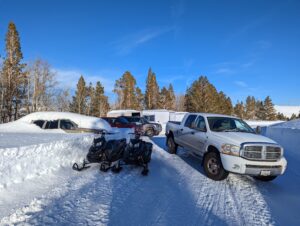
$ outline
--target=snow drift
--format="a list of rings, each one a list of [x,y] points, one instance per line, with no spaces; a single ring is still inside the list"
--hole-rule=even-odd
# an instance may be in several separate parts
[[[74,162],[83,160],[92,142],[93,136],[91,135],[67,135],[69,136],[64,136],[57,140],[46,143],[18,147],[4,148],[0,149],[0,188],[6,188],[14,184],[23,182],[29,179],[50,173],[62,167],[70,167]]]

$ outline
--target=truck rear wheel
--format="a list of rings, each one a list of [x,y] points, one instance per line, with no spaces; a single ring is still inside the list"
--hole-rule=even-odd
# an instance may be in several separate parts
[[[229,173],[223,168],[221,160],[219,154],[215,152],[208,152],[204,157],[204,162],[203,164],[204,170],[206,174],[209,178],[213,180],[218,181],[226,179]]]
[[[173,136],[168,136],[167,138],[167,142],[168,152],[171,154],[176,154],[177,152],[178,145],[175,143]]]
[[[266,182],[274,180],[277,176],[255,176],[254,178],[258,180]]]

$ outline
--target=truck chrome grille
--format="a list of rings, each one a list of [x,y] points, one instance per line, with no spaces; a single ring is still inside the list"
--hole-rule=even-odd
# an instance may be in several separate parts
[[[279,159],[281,156],[281,149],[280,147],[272,146],[267,146],[266,149],[266,159],[269,160]]]
[[[282,154],[281,149],[281,147],[275,145],[267,144],[244,144],[243,146],[242,144],[241,157],[242,157],[249,160],[262,161],[276,161],[280,159]]]
[[[244,150],[244,154],[243,152],[245,158],[252,159],[262,159],[262,146],[246,146]]]

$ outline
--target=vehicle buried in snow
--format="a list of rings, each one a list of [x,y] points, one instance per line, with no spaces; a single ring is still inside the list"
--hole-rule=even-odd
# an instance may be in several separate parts
[[[112,129],[108,122],[100,118],[73,113],[67,112],[36,112],[27,115],[19,119],[19,121],[34,124],[42,129],[49,130],[59,129],[63,130],[68,133],[82,133],[80,132],[98,133],[104,131],[111,131]]]
[[[250,126],[242,120],[233,116],[203,113],[187,113],[181,122],[168,122],[166,126],[167,146],[170,153],[176,154],[178,145],[189,151],[194,155],[202,158],[202,164],[205,172],[208,177],[214,180],[223,180],[228,176],[229,172],[234,173],[248,175],[252,176],[259,180],[266,181],[270,181],[274,179],[279,175],[283,174],[286,170],[287,162],[283,155],[283,148],[274,141],[266,137],[256,134]]]

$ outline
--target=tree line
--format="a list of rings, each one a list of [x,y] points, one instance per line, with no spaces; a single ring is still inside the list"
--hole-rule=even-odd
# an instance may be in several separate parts
[[[73,96],[70,95],[70,91],[61,87],[56,79],[56,74],[49,64],[45,60],[39,59],[27,63],[23,62],[23,54],[22,54],[19,34],[14,23],[10,22],[8,26],[8,30],[5,37],[5,56],[0,58],[0,121],[1,123],[15,120],[24,115],[38,111],[69,111],[98,117],[105,116],[110,109],[133,109],[137,110],[150,109],[165,109],[177,111],[200,112],[218,113],[237,116],[244,119],[261,120],[288,120],[284,115],[275,111],[271,98],[268,96],[263,100],[256,99],[252,96],[248,96],[245,101],[238,101],[234,106],[229,96],[222,91],[218,91],[214,85],[210,82],[206,76],[201,76],[188,87],[185,94],[176,94],[171,83],[160,88],[157,81],[155,73],[149,68],[145,83],[144,92],[138,86],[135,78],[130,71],[125,71],[123,75],[115,81],[115,85],[113,91],[116,95],[116,101],[112,104],[105,94],[105,90],[100,81],[98,81],[94,84],[90,83],[87,85],[83,75],[79,78],[75,92]],[[293,114],[292,119],[300,117],[300,116]]]

